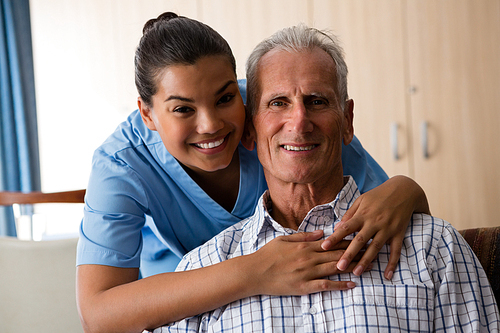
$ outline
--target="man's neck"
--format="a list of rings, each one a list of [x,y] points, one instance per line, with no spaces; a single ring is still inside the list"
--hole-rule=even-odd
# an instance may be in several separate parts
[[[333,178],[328,182],[320,182],[323,184],[300,184],[273,182],[268,182],[269,192],[272,204],[271,217],[281,225],[286,228],[297,230],[309,211],[316,206],[328,203],[334,200],[337,195],[342,189],[344,185],[344,178],[341,174],[340,177]]]

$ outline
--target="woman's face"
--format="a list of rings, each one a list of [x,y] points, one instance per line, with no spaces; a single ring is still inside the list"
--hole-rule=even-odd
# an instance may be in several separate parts
[[[138,103],[144,121],[149,128],[158,132],[166,148],[180,163],[196,172],[201,170],[210,172],[226,168],[230,163],[243,133],[245,117],[245,111],[235,75],[228,60],[222,56],[207,56],[199,60],[193,65],[176,65],[166,68],[159,77],[158,86],[158,92],[152,97],[152,108],[148,107],[139,99]]]

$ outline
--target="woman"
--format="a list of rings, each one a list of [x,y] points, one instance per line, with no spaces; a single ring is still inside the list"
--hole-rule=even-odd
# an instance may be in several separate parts
[[[247,296],[262,294],[286,295],[311,293],[327,289],[347,289],[347,283],[320,279],[346,269],[351,272],[355,264],[347,265],[370,237],[382,244],[390,241],[392,254],[386,274],[395,268],[404,232],[413,211],[428,211],[426,198],[419,186],[405,176],[392,178],[379,187],[361,196],[336,236],[341,237],[358,230],[365,240],[354,241],[344,253],[346,245],[342,243],[332,247],[341,251],[324,251],[320,233],[298,234],[276,239],[252,255],[235,258],[213,266],[193,271],[172,273],[180,257],[227,227],[252,214],[257,200],[266,188],[263,172],[254,151],[247,151],[240,144],[245,122],[245,110],[236,79],[235,61],[227,42],[211,28],[197,21],[166,13],[146,23],[135,57],[139,110],[130,115],[95,153],[87,194],[77,258],[77,298],[83,325],[87,332],[138,332],[203,312]],[[386,180],[385,174],[365,153],[358,141],[358,146],[346,147],[347,160],[342,164],[357,166],[353,177],[364,192]],[[364,270],[379,251],[370,245],[357,264]],[[335,264],[341,257],[346,260],[338,269]],[[139,280],[139,266],[143,278]]]

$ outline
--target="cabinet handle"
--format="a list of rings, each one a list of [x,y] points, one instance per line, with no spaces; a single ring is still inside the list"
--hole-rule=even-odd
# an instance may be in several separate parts
[[[398,125],[395,121],[391,126],[391,147],[394,160],[399,160],[398,145]]]
[[[421,139],[423,155],[424,158],[427,159],[429,158],[428,143],[428,123],[427,121],[423,121],[421,125]]]

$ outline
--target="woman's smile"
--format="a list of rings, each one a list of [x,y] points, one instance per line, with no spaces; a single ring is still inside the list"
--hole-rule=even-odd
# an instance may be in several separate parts
[[[221,138],[206,140],[191,144],[193,146],[197,148],[197,150],[205,154],[215,154],[220,152],[226,148],[228,140],[228,138],[230,134],[227,135]]]

